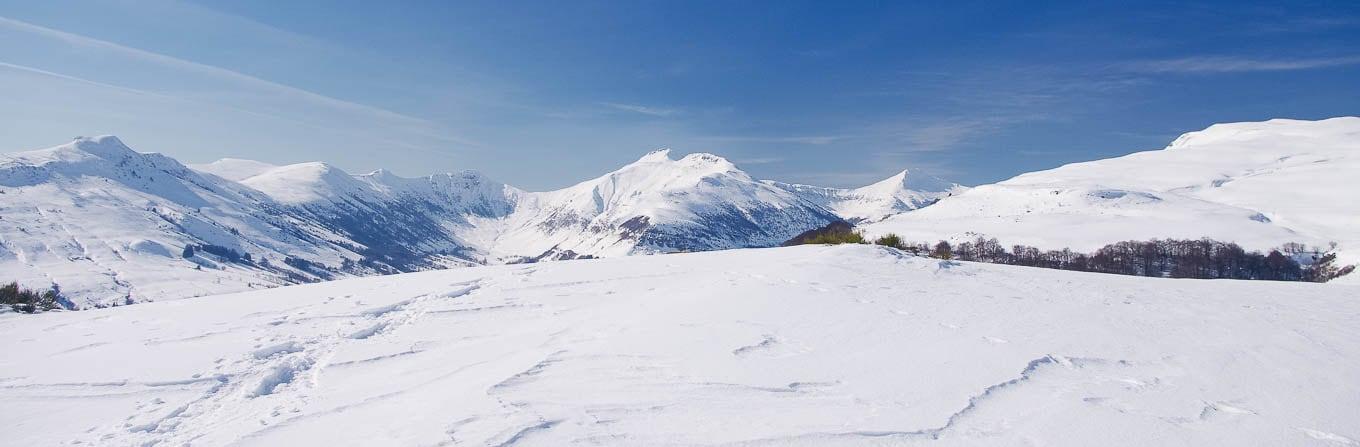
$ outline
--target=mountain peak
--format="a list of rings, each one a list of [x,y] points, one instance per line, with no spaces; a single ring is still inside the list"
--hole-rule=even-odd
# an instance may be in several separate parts
[[[711,153],[692,153],[682,158],[681,161],[682,161],[694,164],[723,164],[732,165],[729,161],[722,157]]]
[[[902,190],[920,192],[945,192],[961,186],[917,170],[904,169],[896,174],[876,183],[856,189],[857,191],[866,192],[872,191],[881,192],[888,192]]]
[[[407,178],[399,176],[384,168],[380,168],[360,176],[371,178],[379,182],[386,183],[397,182],[411,180]]]
[[[662,148],[649,152],[637,160],[638,163],[653,162],[671,161],[669,154],[671,150],[668,148]]]
[[[90,144],[99,145],[111,145],[127,147],[117,136],[111,135],[101,135],[92,137],[78,136],[73,139],[73,142],[79,145],[86,145]]]
[[[223,158],[209,163],[188,165],[189,167],[201,172],[206,172],[233,181],[239,181],[270,171],[280,166],[254,160],[231,158]]]
[[[136,153],[118,138],[112,135],[104,135],[94,137],[76,137],[70,145],[76,149],[105,159],[114,158],[120,158]]]
[[[709,153],[691,153],[674,161],[670,156],[671,150],[667,148],[657,150],[651,151],[628,166],[670,163],[666,166],[710,169],[717,168],[723,171],[734,170],[736,166],[721,156]]]
[[[896,185],[901,185],[905,186],[909,173],[909,169],[903,169],[897,173],[878,183],[890,183]]]
[[[318,201],[343,196],[345,192],[359,189],[359,181],[342,170],[324,162],[305,162],[278,167],[243,180],[241,183],[256,189],[283,203],[301,203]]]

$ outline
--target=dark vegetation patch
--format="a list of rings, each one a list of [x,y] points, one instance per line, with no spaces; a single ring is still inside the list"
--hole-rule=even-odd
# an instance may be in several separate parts
[[[194,257],[198,252],[207,253],[213,255],[228,262],[249,264],[253,263],[252,256],[248,253],[239,252],[231,248],[210,244],[190,244],[185,246],[182,255],[185,259]]]
[[[1246,250],[1234,243],[1208,239],[1156,239],[1145,241],[1123,241],[1104,246],[1092,253],[1077,252],[1066,248],[1059,250],[1043,250],[1036,247],[1021,245],[1005,246],[995,238],[978,237],[974,240],[955,245],[942,240],[932,245],[920,242],[907,242],[897,235],[889,233],[874,239],[873,244],[891,247],[918,255],[941,259],[969,261],[1136,276],[1180,278],[1325,282],[1352,273],[1357,267],[1338,265],[1334,251],[1335,243],[1328,250],[1292,242],[1264,253]],[[838,221],[800,234],[782,245],[867,243],[863,235],[847,222]]]
[[[59,291],[55,288],[43,291],[33,290],[20,287],[16,281],[0,286],[0,304],[7,306],[14,311],[29,314],[65,308]]]
[[[944,240],[933,244],[905,242],[895,235],[888,234],[875,241],[879,245],[889,246],[920,255],[936,258],[1102,273],[1154,277],[1325,282],[1353,272],[1356,266],[1339,266],[1332,248],[1307,247],[1302,244],[1290,243],[1264,253],[1246,250],[1234,243],[1208,239],[1156,239],[1145,241],[1123,241],[1107,245],[1091,253],[1076,252],[1066,248],[1059,250],[1046,250],[1024,245],[1014,245],[1008,248],[994,238],[979,237],[974,240],[953,245]]]
[[[853,225],[845,221],[839,220],[830,223],[822,227],[806,231],[783,243],[782,246],[787,246],[811,244],[838,244],[851,243],[862,244],[866,242],[862,234],[854,229]]]

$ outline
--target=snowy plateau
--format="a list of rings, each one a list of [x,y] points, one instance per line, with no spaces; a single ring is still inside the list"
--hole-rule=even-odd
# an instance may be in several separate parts
[[[560,446],[565,445],[794,445],[1349,446],[1360,437],[1360,286],[1309,283],[1145,278],[918,258],[882,246],[844,245],[740,250],[466,268],[355,279],[86,311],[4,316],[0,329],[0,401],[7,414],[3,445],[356,445]]]

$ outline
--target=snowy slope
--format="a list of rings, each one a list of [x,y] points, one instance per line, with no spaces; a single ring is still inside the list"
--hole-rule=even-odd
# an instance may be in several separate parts
[[[1346,285],[1141,278],[903,257],[893,250],[867,246],[806,246],[462,269],[368,278],[84,312],[0,316],[0,399],[7,413],[0,444],[11,445],[354,445],[1129,445],[1355,445],[1360,438],[1360,332],[1360,288]]]
[[[312,162],[278,167],[241,180],[241,184],[261,192],[298,214],[303,214],[335,234],[335,238],[352,242],[363,247],[359,252],[363,260],[379,262],[398,271],[415,271],[434,268],[485,263],[482,246],[464,239],[464,234],[472,229],[471,217],[500,218],[512,211],[520,190],[488,179],[473,171],[440,174],[417,178],[403,178],[381,170],[362,175],[352,175],[326,163]]]
[[[904,170],[897,174],[874,184],[854,189],[829,188],[816,186],[768,181],[766,183],[789,191],[831,210],[843,219],[855,224],[866,224],[879,221],[898,214],[929,206],[942,199],[965,192],[968,188],[925,173]]]
[[[283,263],[288,256],[315,260],[345,256],[349,251],[324,239],[309,236],[307,232],[322,232],[280,207],[263,194],[222,178],[198,173],[163,155],[136,153],[114,137],[80,138],[68,144],[48,149],[0,156],[0,270],[5,281],[17,280],[30,287],[46,287],[56,283],[79,306],[204,295],[286,284],[317,277]],[[235,262],[204,253],[187,260],[180,255],[185,245],[211,244],[254,256],[254,262]]]
[[[1235,242],[1252,249],[1267,249],[1289,241],[1321,245],[1337,241],[1345,261],[1360,262],[1360,201],[1352,197],[1360,188],[1360,118],[1345,117],[1318,121],[1279,120],[1214,125],[1202,131],[1185,134],[1164,149],[1103,160],[1071,164],[1054,169],[1024,174],[996,184],[979,186],[922,210],[902,214],[868,227],[869,234],[898,233],[910,240],[969,239],[978,233],[993,236],[1008,244],[1019,243],[1054,249],[1065,247],[1088,251],[1111,242],[1133,239],[1206,237]]]

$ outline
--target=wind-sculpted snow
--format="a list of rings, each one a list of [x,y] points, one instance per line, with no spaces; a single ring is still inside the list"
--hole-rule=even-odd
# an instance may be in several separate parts
[[[1348,285],[1143,278],[931,260],[873,246],[804,246],[446,270],[348,280],[118,308],[24,316],[0,314],[0,395],[9,428],[0,434],[4,445],[811,445],[1352,445],[1360,434],[1354,415],[1360,412],[1359,288]]]
[[[1318,121],[1279,120],[1214,125],[1202,131],[1187,133],[1162,150],[1141,152],[1121,157],[1066,165],[1055,169],[1024,174],[999,183],[977,187],[922,210],[901,214],[867,227],[870,236],[893,232],[911,241],[970,240],[979,235],[995,237],[1007,244],[1023,244],[1048,249],[1092,250],[1116,241],[1161,238],[1197,239],[1203,237],[1235,242],[1249,249],[1266,250],[1291,241],[1325,247],[1332,242],[1338,242],[1342,263],[1360,263],[1360,201],[1352,196],[1360,187],[1360,117],[1344,117]]]

